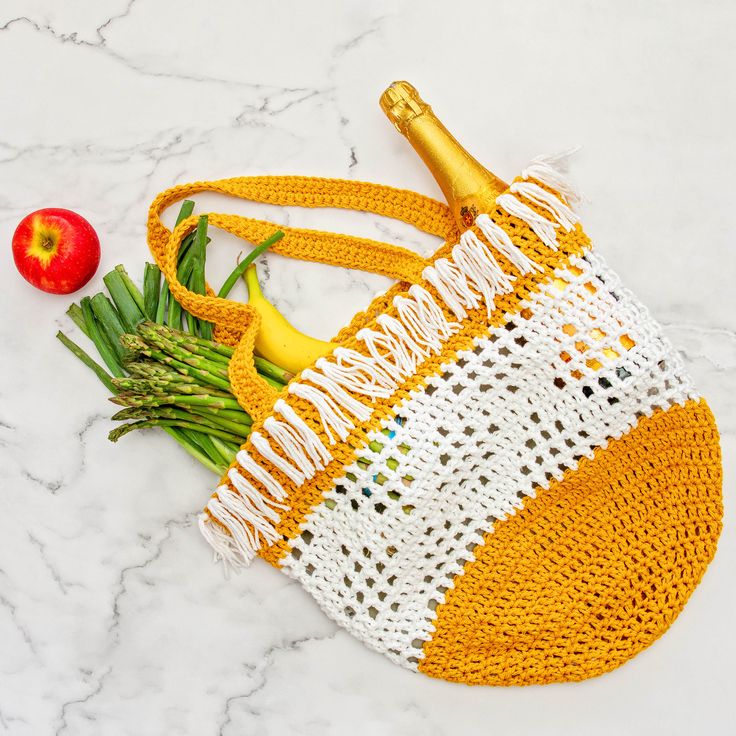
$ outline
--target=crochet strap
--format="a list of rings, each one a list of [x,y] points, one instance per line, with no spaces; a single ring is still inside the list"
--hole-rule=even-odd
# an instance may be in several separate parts
[[[196,182],[177,186],[160,193],[150,206],[148,221],[148,244],[160,266],[171,233],[160,220],[160,213],[174,202],[204,191],[216,192],[258,202],[283,206],[328,207],[370,212],[406,222],[425,232],[447,240],[457,236],[456,226],[447,206],[440,202],[413,192],[375,184],[345,180],[284,176],[259,176],[226,179],[209,182]],[[402,280],[412,281],[416,270],[425,261],[413,251],[377,241],[350,236],[277,226],[258,220],[241,217],[236,234],[247,239],[263,240],[277,227],[285,232],[285,237],[271,249],[286,256],[381,273]]]
[[[206,296],[188,290],[177,278],[178,253],[182,240],[195,229],[199,217],[190,217],[181,222],[172,233],[161,223],[160,214],[170,204],[200,192],[213,191],[259,202],[284,206],[329,207],[366,211],[404,221],[430,234],[449,240],[458,233],[447,205],[413,192],[369,183],[332,179],[263,176],[237,178],[180,185],[159,194],[150,207],[148,222],[148,241],[151,251],[169,283],[171,293],[184,308],[195,316],[216,324],[218,339],[237,346],[230,362],[229,374],[234,395],[255,420],[266,417],[277,397],[277,392],[257,374],[252,357],[261,318],[251,305],[215,297],[210,287]],[[378,273],[403,282],[417,283],[430,262],[414,252],[398,246],[358,237],[281,226],[268,222],[235,215],[208,214],[208,223],[256,244],[280,228],[286,235],[271,249],[285,256]]]

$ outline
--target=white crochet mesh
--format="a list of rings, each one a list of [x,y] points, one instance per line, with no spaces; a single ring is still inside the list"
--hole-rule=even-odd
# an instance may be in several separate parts
[[[283,565],[286,572],[300,580],[333,619],[371,646],[411,669],[416,669],[423,643],[432,635],[434,610],[494,523],[521,507],[523,497],[559,478],[582,458],[634,426],[638,417],[694,397],[679,358],[649,315],[596,254],[589,253],[563,270],[489,336],[476,340],[475,349],[463,352],[400,407],[398,417],[370,436],[373,446],[366,446],[355,463],[309,516]]]

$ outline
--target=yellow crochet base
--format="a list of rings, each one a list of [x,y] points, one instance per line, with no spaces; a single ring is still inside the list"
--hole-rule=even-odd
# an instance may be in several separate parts
[[[220,559],[238,569],[259,556],[301,582],[331,617],[367,644],[405,667],[436,677],[475,684],[526,684],[585,679],[614,668],[654,641],[676,617],[714,554],[722,519],[720,451],[713,416],[693,388],[679,357],[650,316],[593,251],[570,206],[575,192],[549,164],[538,159],[462,234],[454,228],[446,206],[408,192],[354,182],[264,177],[187,185],[162,194],[152,206],[149,239],[176,298],[195,315],[218,323],[219,334],[238,346],[229,368],[234,394],[253,418],[252,432],[200,515],[200,528]],[[279,395],[258,376],[253,365],[253,341],[260,322],[249,306],[189,293],[176,279],[176,256],[180,241],[196,222],[185,219],[171,235],[160,223],[159,210],[179,197],[207,189],[272,203],[355,208],[395,216],[447,241],[430,259],[394,246],[292,229],[276,249],[286,255],[373,270],[398,280],[334,338],[340,347],[297,375]],[[276,226],[225,215],[210,215],[210,223],[253,241],[267,236]]]
[[[722,524],[721,461],[718,432],[708,405],[702,400],[655,413],[623,437],[596,451],[594,460],[582,459],[580,466],[534,498],[526,498],[523,510],[495,526],[439,609],[435,632],[425,645],[419,671],[434,677],[483,685],[519,685],[581,680],[612,670],[652,643],[666,630],[681,611],[715,553]]]

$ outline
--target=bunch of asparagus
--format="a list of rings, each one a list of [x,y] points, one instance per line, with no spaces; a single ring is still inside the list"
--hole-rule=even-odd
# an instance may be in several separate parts
[[[160,426],[191,455],[219,476],[225,472],[250,432],[252,421],[233,396],[227,369],[234,348],[212,340],[212,325],[191,315],[170,295],[168,284],[155,264],[145,263],[142,293],[120,265],[103,278],[110,296],[99,293],[70,306],[68,314],[94,344],[107,368],[100,365],[60,330],[57,336],[79,359],[92,369],[113,395],[110,400],[123,408],[111,418],[125,423],[110,431],[109,438],[114,441],[134,430]],[[205,293],[204,269],[207,243],[207,217],[202,216],[196,230],[183,241],[179,256],[177,275],[181,283],[197,293]],[[251,252],[232,272],[217,295],[225,298],[255,258],[284,235],[279,231]],[[254,356],[255,367],[263,379],[280,391],[293,376],[288,371],[261,357]],[[176,223],[192,214],[193,202],[185,201]],[[371,460],[361,457],[356,461],[362,469],[370,468]],[[383,449],[383,443],[375,441],[368,446],[376,454]],[[395,458],[388,458],[387,466],[395,470],[399,464]],[[373,479],[381,485],[388,479],[379,473]],[[397,491],[389,494],[395,502],[402,497]],[[403,511],[410,514],[414,507],[406,504]],[[405,454],[409,448],[403,444],[398,450]],[[411,484],[412,477],[404,476],[404,484]]]
[[[133,429],[159,425],[188,452],[207,467],[219,474],[225,471],[249,431],[250,418],[241,408],[230,391],[226,368],[233,349],[212,341],[212,324],[192,316],[170,295],[168,284],[155,264],[145,263],[142,293],[121,264],[102,278],[109,294],[99,293],[71,305],[67,313],[94,345],[106,367],[102,366],[60,330],[57,335],[61,342],[92,370],[114,395],[111,400],[126,407],[113,418],[136,421],[113,430],[109,437],[114,441]],[[204,275],[207,243],[207,218],[202,216],[196,230],[185,238],[179,252],[177,275],[180,282],[196,293],[205,293]],[[229,275],[218,294],[225,298],[251,262],[284,235],[278,231],[250,253]],[[259,357],[257,364],[265,379],[281,388],[291,375]],[[194,203],[185,200],[177,218],[177,224],[192,214]]]
[[[135,333],[121,336],[121,344],[128,353],[125,364],[129,377],[111,379],[117,393],[110,401],[126,408],[113,415],[113,420],[136,420],[113,430],[108,437],[113,441],[136,429],[158,426],[175,428],[197,444],[208,460],[207,465],[220,474],[226,470],[250,431],[251,418],[240,406],[231,391],[228,376],[228,363],[233,351],[231,347],[147,321],[139,324]],[[264,358],[256,358],[256,366],[262,377],[279,391],[293,376]]]

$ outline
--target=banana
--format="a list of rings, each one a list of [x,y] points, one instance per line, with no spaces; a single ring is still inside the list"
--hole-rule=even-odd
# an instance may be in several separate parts
[[[261,324],[255,343],[256,352],[261,356],[292,373],[297,373],[311,365],[319,358],[329,353],[336,348],[336,344],[315,339],[297,330],[285,318],[264,296],[260,287],[255,263],[246,270],[244,277],[249,291],[248,303],[257,310],[261,317]]]

